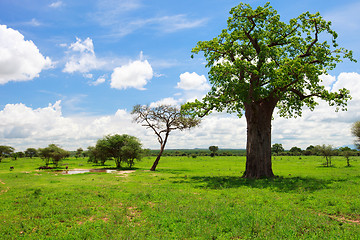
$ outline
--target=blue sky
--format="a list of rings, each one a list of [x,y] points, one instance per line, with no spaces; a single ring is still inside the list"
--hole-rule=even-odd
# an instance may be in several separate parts
[[[130,113],[134,104],[149,104],[162,103],[177,104],[203,96],[209,88],[204,60],[201,54],[191,59],[191,50],[198,41],[209,40],[218,35],[226,25],[229,10],[240,2],[227,0],[170,1],[160,0],[91,0],[87,1],[53,0],[1,0],[0,8],[0,145],[9,145],[21,150],[31,147],[42,147],[54,142],[70,150],[95,144],[96,140],[107,134],[125,133],[137,136],[147,148],[159,148],[156,138],[151,132],[132,122]],[[273,142],[281,143],[287,148],[296,146],[304,148],[311,144],[331,144],[335,146],[351,145],[353,141],[350,131],[351,123],[360,119],[360,74],[359,64],[346,61],[324,78],[324,84],[331,89],[345,87],[349,88],[354,99],[349,103],[348,112],[334,113],[334,109],[322,103],[313,113],[305,110],[302,118],[292,119],[282,119],[275,115],[273,125]],[[354,57],[360,60],[359,40],[360,36],[360,3],[356,1],[274,1],[270,4],[280,13],[284,22],[306,11],[319,12],[326,19],[332,21],[334,30],[339,34],[338,40],[341,46],[354,51]],[[168,148],[190,148],[217,145],[221,148],[246,148],[246,121],[231,115],[217,113],[205,119],[200,127],[189,132],[173,132],[168,143]],[[255,7],[263,4],[267,1],[243,1]]]

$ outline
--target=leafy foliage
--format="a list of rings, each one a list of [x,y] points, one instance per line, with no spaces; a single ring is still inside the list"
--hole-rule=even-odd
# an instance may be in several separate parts
[[[113,135],[108,135],[103,138],[98,140],[96,146],[88,148],[89,161],[96,163],[100,160],[103,165],[107,159],[114,159],[117,168],[121,168],[121,163],[127,163],[130,168],[134,165],[134,160],[141,160],[142,155],[142,151],[141,144],[136,137],[125,134],[122,135],[117,134]]]
[[[192,51],[196,53],[203,51],[207,61],[206,67],[210,68],[209,79],[213,86],[211,91],[205,96],[201,102],[197,100],[193,103],[186,104],[187,108],[192,108],[197,110],[196,114],[202,116],[208,114],[211,110],[235,112],[241,117],[245,108],[244,103],[253,102],[259,102],[265,99],[272,98],[276,99],[280,115],[286,117],[301,116],[304,104],[312,110],[317,105],[316,98],[320,98],[339,108],[345,109],[346,103],[350,98],[348,89],[341,89],[337,92],[330,92],[322,86],[320,76],[335,68],[336,64],[342,61],[342,57],[355,61],[352,56],[352,52],[338,46],[336,41],[337,35],[331,28],[331,23],[323,19],[319,13],[312,14],[306,12],[286,23],[280,21],[280,16],[268,3],[263,6],[253,10],[249,4],[241,3],[230,11],[231,16],[228,20],[228,27],[217,37],[209,41],[200,41]],[[331,43],[324,41],[320,42],[320,37],[327,35],[332,39]]]
[[[333,154],[333,147],[331,145],[327,145],[323,144],[324,145],[319,145],[315,146],[315,150],[320,153],[324,158],[325,156],[326,162],[326,167],[328,167],[332,165],[331,158]]]
[[[280,116],[285,117],[292,117],[301,116],[303,107],[306,106],[313,111],[320,98],[336,108],[336,110],[346,110],[346,102],[350,99],[349,90],[343,88],[335,92],[327,90],[322,84],[320,76],[335,68],[337,64],[346,58],[355,61],[352,52],[338,46],[336,41],[337,35],[331,28],[331,23],[323,19],[319,13],[312,14],[308,12],[302,14],[296,18],[290,19],[289,23],[282,22],[278,13],[267,3],[254,9],[248,4],[240,3],[239,5],[231,9],[226,28],[216,37],[209,41],[201,41],[192,49],[193,53],[203,52],[209,69],[209,80],[212,85],[211,91],[200,101],[196,100],[183,106],[183,110],[196,116],[204,117],[213,111],[235,113],[240,117],[245,114],[247,121],[247,161],[244,177],[251,178],[273,177],[271,158],[271,121],[274,109],[277,108]],[[328,39],[332,39],[329,44]]]
[[[43,159],[44,159],[46,166],[48,166],[51,160],[55,167],[58,167],[59,161],[69,156],[70,154],[69,152],[65,150],[54,144],[51,144],[47,146],[49,147],[43,148],[39,148],[38,151],[39,156]]]
[[[82,148],[78,148],[75,155],[76,158],[81,157],[82,153],[83,153],[83,149]]]
[[[285,151],[282,145],[283,144],[276,143],[274,145],[273,143],[271,150],[272,152],[277,154],[278,155],[280,153]]]
[[[211,152],[211,156],[214,157],[216,153],[219,149],[218,146],[210,146],[209,149]]]
[[[10,157],[12,153],[13,153],[15,149],[14,148],[10,146],[6,146],[2,145],[1,147],[0,145],[0,163],[3,157]]]
[[[31,158],[36,156],[37,154],[37,150],[34,148],[27,148],[25,152],[25,156],[26,156]]]

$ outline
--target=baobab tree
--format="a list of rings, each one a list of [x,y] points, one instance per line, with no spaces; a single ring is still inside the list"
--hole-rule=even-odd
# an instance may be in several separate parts
[[[156,135],[160,144],[160,151],[150,170],[155,171],[161,157],[165,148],[170,132],[174,130],[183,130],[192,128],[198,125],[201,121],[197,118],[193,117],[181,112],[180,109],[174,106],[166,105],[162,105],[155,107],[151,107],[144,105],[135,105],[132,112],[134,116],[134,121],[141,124],[147,128],[152,129]]]
[[[306,12],[286,23],[280,20],[280,15],[267,3],[254,9],[248,4],[240,3],[239,5],[231,9],[227,27],[220,35],[209,41],[201,41],[192,49],[193,53],[203,52],[210,70],[208,75],[212,88],[202,100],[196,100],[183,106],[183,110],[196,116],[203,117],[209,114],[214,110],[221,112],[225,110],[230,113],[236,112],[239,117],[245,115],[247,126],[247,152],[246,169],[243,176],[249,178],[273,177],[271,158],[271,125],[274,109],[278,108],[278,114],[282,117],[302,116],[302,106],[306,106],[313,111],[319,99],[326,101],[337,109],[346,110],[346,105],[350,97],[348,89],[341,89],[335,92],[326,89],[321,83],[321,75],[326,74],[345,58],[355,61],[352,56],[352,52],[338,46],[336,41],[337,35],[331,28],[331,23],[323,19],[319,13],[312,14]],[[330,38],[331,42],[327,42]]]
[[[355,143],[358,149],[360,150],[360,121],[355,122],[352,126],[352,129],[351,130],[352,134],[356,137]]]

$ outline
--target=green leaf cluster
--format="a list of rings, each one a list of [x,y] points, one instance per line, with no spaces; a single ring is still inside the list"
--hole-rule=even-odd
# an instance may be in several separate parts
[[[241,3],[232,9],[227,24],[227,28],[222,31],[220,35],[209,41],[201,41],[192,49],[193,53],[203,52],[207,62],[206,66],[209,70],[209,80],[212,85],[212,90],[200,101],[184,104],[183,109],[195,115],[204,116],[214,110],[219,111],[235,112],[241,117],[245,110],[244,104],[251,103],[259,103],[270,100],[275,102],[281,116],[286,117],[292,117],[301,116],[303,107],[306,106],[312,110],[318,105],[318,98],[326,101],[332,106],[336,106],[336,110],[346,110],[346,103],[351,98],[347,89],[341,89],[337,92],[329,91],[322,85],[320,76],[327,73],[336,67],[336,65],[344,59],[355,61],[351,51],[339,47],[337,41],[337,33],[331,29],[331,23],[322,18],[319,13],[312,14],[308,12],[302,14],[286,23],[280,20],[280,15],[267,3],[254,9],[248,4]]]
[[[48,166],[51,160],[55,167],[58,167],[59,161],[69,156],[70,154],[69,152],[65,150],[54,144],[51,144],[47,146],[49,147],[43,148],[39,148],[37,152],[42,159],[44,159],[46,166]]]
[[[116,134],[114,135],[108,135],[103,138],[98,140],[95,147],[89,147],[88,150],[90,161],[96,162],[96,164],[99,159],[103,165],[106,160],[113,159],[115,161],[117,168],[121,168],[121,163],[127,163],[130,168],[134,165],[134,160],[141,160],[142,154],[142,146],[140,142],[136,137],[125,134],[122,135]]]

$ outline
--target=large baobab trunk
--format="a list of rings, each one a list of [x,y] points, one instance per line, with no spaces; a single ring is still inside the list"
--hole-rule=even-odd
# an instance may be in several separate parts
[[[263,101],[259,103],[245,103],[245,114],[247,122],[247,148],[246,169],[244,173],[243,177],[248,178],[266,178],[275,177],[272,170],[271,153],[271,124],[273,111],[276,105],[276,100],[270,101]]]

